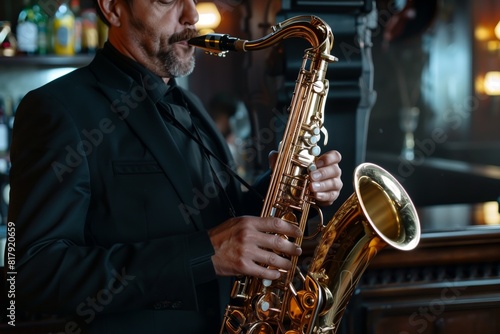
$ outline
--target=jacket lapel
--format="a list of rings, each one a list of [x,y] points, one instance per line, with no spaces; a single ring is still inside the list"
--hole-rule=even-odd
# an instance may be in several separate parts
[[[233,163],[233,159],[228,147],[225,143],[225,139],[217,128],[215,124],[210,116],[205,110],[202,103],[197,97],[197,96],[190,92],[181,88],[182,93],[186,96],[186,102],[188,106],[188,109],[196,114],[205,126],[205,128],[209,133],[212,138],[217,138],[216,144],[218,152],[222,153],[224,155],[220,158],[229,164]]]
[[[217,128],[214,122],[210,116],[206,111],[202,103],[196,95],[186,90],[181,89],[182,93],[186,96],[186,100],[189,110],[195,113],[206,126],[206,130],[208,131],[212,138],[216,138],[218,139],[215,144],[218,150],[214,154],[220,152],[223,156],[220,157],[226,164],[230,168],[236,173],[233,168],[235,163],[231,153],[225,139]],[[227,189],[229,193],[239,196],[239,183],[231,174],[231,178],[235,181],[228,184],[231,189]],[[233,204],[239,210],[238,204],[240,199],[236,199]]]
[[[156,106],[147,96],[146,92],[129,77],[125,75],[109,61],[103,57],[96,56],[90,67],[98,78],[98,85],[110,102],[110,112],[117,112],[148,149],[156,160],[173,186],[182,203],[187,207],[193,208],[193,183],[188,173],[185,172],[187,168],[182,155],[159,114],[155,112]],[[203,229],[203,224],[200,215],[190,213],[190,218],[198,229]],[[122,110],[118,107],[122,101]],[[180,206],[179,210],[186,209]]]

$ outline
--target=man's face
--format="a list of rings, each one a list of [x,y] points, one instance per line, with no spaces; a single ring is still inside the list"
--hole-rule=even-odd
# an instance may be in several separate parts
[[[198,14],[195,7],[197,1],[189,0],[131,0],[129,5],[123,0],[125,19],[121,21],[121,26],[115,30],[120,42],[133,57],[137,61],[159,76],[168,78],[189,75],[194,67],[194,47],[187,45],[187,40],[197,35],[194,25],[198,20]]]

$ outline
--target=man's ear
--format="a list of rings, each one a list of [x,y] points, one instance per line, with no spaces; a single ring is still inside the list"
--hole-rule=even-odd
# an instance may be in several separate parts
[[[111,26],[115,26],[117,27],[121,26],[121,16],[123,13],[123,9],[121,5],[122,0],[97,0],[99,6],[103,15],[107,20]]]

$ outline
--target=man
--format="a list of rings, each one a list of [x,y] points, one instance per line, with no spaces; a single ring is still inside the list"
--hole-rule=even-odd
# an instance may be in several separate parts
[[[297,245],[273,234],[283,234],[294,238],[302,234],[297,228],[276,218],[260,218],[250,204],[259,204],[259,200],[249,194],[242,200],[238,184],[228,170],[231,160],[222,137],[196,97],[175,85],[175,77],[189,74],[194,67],[193,50],[185,41],[196,35],[194,26],[198,18],[193,0],[97,0],[102,15],[109,24],[109,40],[91,64],[30,93],[24,98],[17,111],[11,153],[11,192],[9,220],[16,223],[17,250],[16,304],[18,308],[35,312],[54,313],[66,316],[65,333],[216,333],[220,325],[221,312],[228,298],[230,276],[249,275],[275,280],[280,274],[274,268],[290,269],[291,262],[278,254],[297,257],[302,251]],[[310,185],[319,204],[329,205],[336,199],[342,186],[338,164],[341,155],[330,151],[319,158],[317,172],[310,174],[314,182]]]

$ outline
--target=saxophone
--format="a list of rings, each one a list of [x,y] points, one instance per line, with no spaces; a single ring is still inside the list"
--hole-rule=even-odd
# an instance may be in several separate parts
[[[293,264],[293,270],[280,270],[280,278],[273,281],[248,276],[237,279],[231,292],[231,300],[226,308],[220,333],[279,334],[336,333],[349,300],[361,276],[377,252],[388,245],[400,250],[410,250],[416,247],[420,238],[420,227],[416,210],[406,192],[393,176],[379,166],[369,163],[358,165],[354,172],[354,192],[343,204],[325,227],[323,217],[309,191],[309,172],[316,169],[315,160],[320,153],[319,142],[323,133],[325,146],[329,135],[323,126],[325,102],[329,87],[326,72],[328,64],[338,59],[330,54],[334,39],[331,27],[317,16],[298,16],[286,20],[274,26],[270,34],[260,39],[250,41],[215,33],[193,38],[188,42],[212,55],[223,56],[229,51],[252,51],[269,47],[287,38],[296,37],[306,39],[312,46],[305,53],[289,109],[289,116],[261,213],[262,217],[278,217],[291,224],[298,225],[304,233],[311,209],[318,211],[320,239],[309,267],[304,271],[298,264],[298,257],[289,258]],[[292,241],[299,245],[303,242],[302,237]]]

